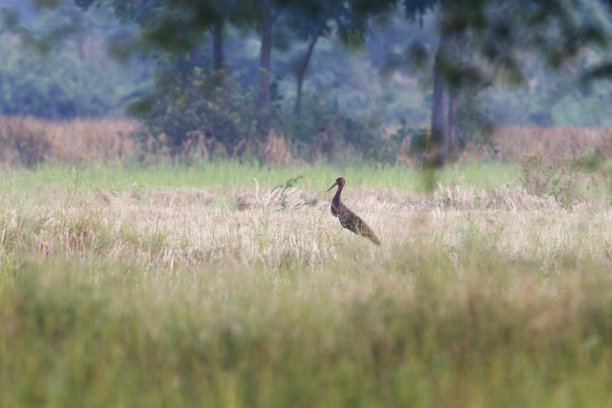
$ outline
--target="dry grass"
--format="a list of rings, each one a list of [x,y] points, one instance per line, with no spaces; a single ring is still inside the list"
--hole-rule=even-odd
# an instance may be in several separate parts
[[[292,158],[291,148],[284,135],[277,135],[275,131],[271,131],[266,138],[264,142],[261,143],[258,149],[258,153],[266,165],[288,166],[296,161]]]
[[[30,208],[5,208],[0,211],[0,254],[10,253],[12,248],[20,247],[43,255],[64,254],[79,259],[102,256],[112,262],[134,262],[152,267],[180,267],[199,268],[214,260],[247,265],[255,263],[274,270],[291,261],[299,267],[321,266],[337,256],[342,247],[356,245],[372,257],[367,262],[381,262],[380,253],[366,241],[342,229],[335,218],[330,217],[327,196],[294,188],[258,189],[254,192],[246,192],[242,189],[227,190],[163,189],[138,188],[116,194],[98,189],[75,195],[69,190],[63,192],[42,187],[40,193],[54,198],[46,201],[44,205]],[[506,258],[526,257],[542,265],[553,265],[556,254],[569,253],[578,259],[597,259],[606,263],[612,248],[612,215],[605,198],[574,203],[573,210],[567,210],[553,197],[539,197],[528,194],[524,189],[506,186],[485,191],[448,185],[442,186],[430,197],[395,189],[353,188],[346,197],[346,203],[363,217],[381,236],[384,254],[397,246],[409,246],[417,241],[420,247],[454,247],[465,238],[465,232],[484,238]]]
[[[0,144],[4,147],[0,153],[0,163],[10,166],[22,165],[30,166],[43,162],[99,162],[113,164],[124,162],[128,159],[135,156],[138,148],[131,135],[139,129],[137,122],[126,119],[79,119],[63,122],[43,120],[29,117],[11,117],[0,119]]]
[[[27,117],[0,118],[0,144],[4,147],[0,152],[0,165],[12,167],[20,165],[31,166],[46,162],[72,163],[79,162],[95,162],[111,164],[124,163],[131,159],[154,162],[158,159],[169,160],[168,150],[151,137],[141,145],[131,136],[142,130],[137,122],[127,119],[79,119],[61,122],[44,120]],[[563,162],[593,153],[604,158],[612,158],[612,129],[604,128],[600,129],[565,127],[540,127],[510,126],[496,128],[492,137],[493,151],[486,146],[468,146],[462,157],[464,161],[493,156],[505,162],[519,162],[526,156],[536,156],[544,158],[548,161]],[[299,160],[292,154],[292,147],[284,136],[271,132],[257,149],[257,155],[268,166],[286,166],[298,164]],[[202,132],[195,130],[183,144],[185,161],[189,162],[195,158],[215,157],[214,140],[205,138]],[[413,159],[407,154],[407,145],[396,152],[398,163],[413,165]]]
[[[49,406],[158,406],[281,407],[344,406],[367,407],[406,406],[441,407],[502,406],[549,407],[565,406],[610,406],[612,397],[612,209],[609,165],[594,157],[590,171],[576,157],[589,152],[605,157],[611,153],[608,131],[517,129],[497,130],[502,160],[524,159],[521,178],[518,166],[493,163],[446,167],[430,196],[423,192],[421,174],[406,167],[272,167],[215,161],[194,166],[135,167],[95,165],[67,167],[46,165],[32,171],[20,169],[0,173],[0,399],[6,407]],[[138,127],[131,121],[86,121],[51,123],[25,118],[0,120],[0,163],[31,166],[44,161],[121,163],[138,154],[129,134]],[[342,197],[382,238],[380,248],[342,228],[329,211],[330,193],[323,192],[338,174],[351,180]],[[269,163],[290,164],[290,149],[280,136],[271,135],[259,152]]]
[[[499,127],[495,129],[492,139],[493,144],[498,148],[497,158],[507,161],[519,161],[526,155],[539,155],[557,160],[566,160],[580,156],[586,153],[598,152],[605,157],[612,157],[612,128],[601,128],[551,127],[516,126],[507,127]]]
[[[554,197],[537,196],[512,183],[483,190],[450,182],[440,185],[431,196],[395,187],[346,187],[344,202],[363,217],[382,239],[380,248],[342,228],[329,211],[329,198],[318,183],[308,184],[307,175],[298,187],[258,187],[176,188],[125,184],[120,188],[69,180],[35,184],[33,171],[5,173],[0,179],[0,328],[0,398],[6,406],[202,406],[349,406],[372,407],[399,406],[498,406],[555,407],[571,401],[574,406],[607,406],[612,397],[612,296],[612,209],[604,196],[590,196],[563,207]],[[174,180],[185,175],[175,169]],[[238,210],[240,200],[250,203]]]

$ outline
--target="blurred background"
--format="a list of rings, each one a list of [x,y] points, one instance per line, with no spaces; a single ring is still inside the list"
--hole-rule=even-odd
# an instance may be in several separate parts
[[[190,164],[193,160],[233,158],[277,165],[362,160],[383,164],[442,165],[459,160],[521,160],[528,154],[554,155],[556,159],[586,155],[594,159],[612,156],[612,103],[610,48],[612,22],[609,2],[601,0],[563,1],[514,1],[352,0],[344,2],[283,0],[188,1],[184,0],[3,0],[0,39],[0,162],[8,166],[33,166],[42,162],[100,161],[104,163],[178,161]]]

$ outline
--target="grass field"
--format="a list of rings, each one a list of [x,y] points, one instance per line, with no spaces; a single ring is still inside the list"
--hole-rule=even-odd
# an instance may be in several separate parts
[[[0,176],[0,400],[3,407],[52,406],[62,407],[131,406],[306,407],[607,407],[612,404],[612,164],[600,171],[597,181],[591,174],[571,174],[573,182],[556,181],[550,185],[524,179],[520,165],[474,164],[449,168],[437,176],[436,190],[428,192],[420,172],[402,167],[377,168],[365,165],[272,168],[218,161],[195,166],[119,167],[91,166],[80,168],[53,165],[2,172]],[[339,174],[348,179],[343,200],[372,226],[384,242],[379,248],[343,229],[328,211],[332,192],[323,193]],[[559,196],[559,187],[573,192]]]

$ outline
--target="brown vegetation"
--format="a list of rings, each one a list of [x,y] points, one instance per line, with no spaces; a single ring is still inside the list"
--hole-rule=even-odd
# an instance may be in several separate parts
[[[268,135],[265,141],[260,144],[258,151],[259,156],[262,158],[267,165],[275,165],[288,166],[294,162],[289,143],[283,135],[278,135],[272,130]]]
[[[87,161],[102,162],[112,164],[123,162],[136,154],[138,147],[131,136],[139,127],[137,122],[127,119],[78,119],[71,121],[50,121],[27,117],[11,117],[0,119],[0,143],[3,147],[0,151],[0,161],[3,165],[14,166],[19,165],[30,166],[43,162],[70,162]]]
[[[27,117],[0,118],[0,164],[6,166],[31,166],[45,162],[63,162],[72,163],[82,161],[116,164],[135,158],[146,163],[163,158],[170,160],[169,150],[160,145],[164,139],[156,140],[146,134],[136,121],[128,119],[78,119],[71,121],[51,121]],[[539,127],[519,126],[508,126],[495,129],[489,145],[468,145],[462,157],[471,160],[492,157],[505,161],[521,162],[528,156],[536,155],[546,162],[561,162],[575,159],[588,154],[594,154],[604,158],[612,157],[612,128]],[[256,153],[266,164],[285,166],[301,162],[294,148],[284,135],[272,131],[258,147]],[[199,131],[194,131],[184,144],[180,157],[189,163],[193,158],[226,157],[232,152],[226,152]],[[400,163],[411,164],[418,162],[410,153],[407,145],[390,154]],[[317,145],[324,143],[317,139]]]
[[[577,157],[587,153],[597,153],[607,157],[612,157],[612,128],[581,128],[565,126],[551,127],[519,126],[509,126],[496,128],[491,140],[498,158],[507,161],[521,161],[524,156],[536,154],[559,160],[565,160]]]
[[[21,194],[32,195],[31,191],[12,191],[5,199],[8,207],[0,209],[0,258],[20,248],[33,254],[50,256],[63,254],[72,260],[100,256],[110,262],[133,262],[150,267],[202,268],[215,260],[237,262],[242,266],[260,262],[262,266],[276,270],[289,259],[301,267],[324,266],[337,257],[347,245],[357,245],[370,264],[385,263],[393,252],[385,252],[385,259],[378,259],[373,247],[339,227],[336,220],[329,215],[329,200],[316,200],[316,192],[294,189],[257,189],[255,196],[246,196],[243,191],[194,189],[145,188],[136,193],[132,191],[78,190],[75,196],[58,186],[46,186],[33,195],[42,205],[29,203],[21,208],[11,208],[9,202],[23,202]],[[499,256],[542,264],[553,271],[559,254],[568,253],[582,263],[596,259],[600,264],[611,265],[609,232],[612,226],[609,205],[603,198],[577,202],[569,212],[552,197],[536,197],[517,187],[500,187],[488,191],[441,185],[438,192],[429,197],[406,191],[366,188],[351,188],[350,206],[363,215],[386,239],[384,245],[390,249],[418,243],[421,249],[434,252],[439,248],[459,248],[470,235],[493,248]],[[227,198],[235,198],[236,210],[225,208]]]

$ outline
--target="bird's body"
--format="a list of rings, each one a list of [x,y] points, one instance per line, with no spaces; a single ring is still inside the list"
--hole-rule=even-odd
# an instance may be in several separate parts
[[[332,215],[338,217],[341,225],[345,228],[357,234],[369,239],[377,245],[380,245],[380,241],[371,228],[357,215],[342,203],[341,198],[341,193],[345,183],[344,177],[340,177],[336,179],[336,182],[326,191],[329,191],[337,185],[338,189],[331,202],[331,211]]]

